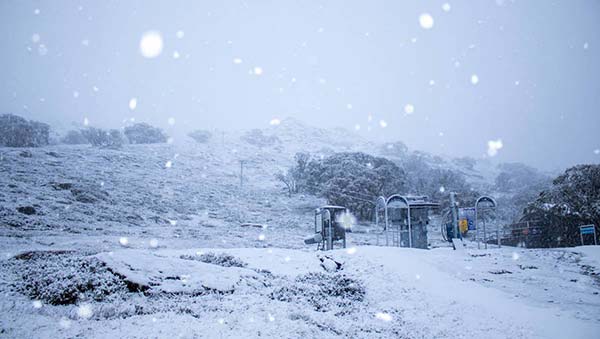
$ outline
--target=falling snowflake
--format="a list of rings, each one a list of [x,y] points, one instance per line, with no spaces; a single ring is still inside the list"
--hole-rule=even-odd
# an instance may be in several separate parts
[[[449,12],[451,9],[451,5],[448,3],[444,3],[442,6],[443,11],[445,12]]]
[[[353,108],[353,105],[349,103],[346,105],[346,108],[350,110],[351,109]]]
[[[492,140],[488,141],[488,147],[487,154],[491,157],[495,156],[499,150],[503,148],[503,143],[501,139],[497,139],[499,140]]]
[[[405,114],[409,115],[414,113],[414,106],[411,104],[407,104],[404,106],[404,110]]]
[[[85,39],[81,41],[81,43],[82,45],[87,47],[88,45],[89,47],[89,43],[90,43],[88,39]]]
[[[280,125],[281,121],[281,120],[277,118],[273,118],[270,122],[270,126],[271,125],[273,126]]]
[[[600,149],[595,149],[593,152],[594,154],[599,155],[600,155]]]
[[[48,53],[48,49],[47,48],[44,44],[40,44],[38,47],[38,53],[40,56],[44,56]]]
[[[287,262],[291,261],[291,258],[288,256],[287,255],[284,259],[285,262]]]
[[[39,42],[40,40],[40,35],[36,33],[32,35],[31,39],[34,44]]]
[[[171,220],[169,219],[168,221],[171,226],[176,226],[177,224],[177,220]]]
[[[269,313],[268,316],[269,321],[272,322],[276,319]]]
[[[390,314],[382,312],[379,312],[375,314],[375,317],[380,320],[388,322],[392,320],[392,316]]]
[[[420,26],[424,29],[430,29],[432,28],[434,24],[434,20],[432,16],[428,13],[424,13],[419,16],[419,22]]]
[[[241,58],[234,58],[233,61],[234,64],[241,64],[243,62]]]
[[[92,88],[94,92],[99,92],[99,88],[97,86],[93,86],[93,88]]]
[[[150,247],[153,248],[157,248],[158,246],[158,240],[156,239],[151,239],[149,242]]]
[[[183,38],[185,34],[184,31],[180,30],[176,32],[176,36],[178,39],[182,39]]]
[[[93,311],[91,305],[87,304],[83,304],[79,306],[77,310],[77,313],[80,318],[87,319],[91,318],[93,314]]]
[[[359,131],[361,128],[360,124],[355,124],[354,129],[357,131]]]
[[[218,323],[222,325],[223,323],[224,325],[225,320],[223,318],[219,318],[221,319],[218,319]]]
[[[73,96],[74,98],[78,98],[79,96],[79,92],[78,91],[74,91],[73,94]]]
[[[479,80],[479,78],[477,74],[473,74],[472,76],[471,74],[471,80],[470,80],[473,85],[474,85],[478,84]]]
[[[514,84],[516,85],[514,86],[519,86],[520,85],[520,81],[518,80],[517,81],[516,80]]]
[[[259,75],[259,76],[263,74],[263,69],[261,67],[256,66],[253,70],[253,74],[258,75]]]
[[[171,168],[173,164],[171,160],[167,161],[165,164],[165,168]]]
[[[357,252],[357,248],[355,247],[351,247],[347,249],[346,252],[346,253],[351,255],[356,253]]]
[[[583,46],[583,48],[587,50],[589,46],[588,42],[585,42]]]
[[[264,241],[266,237],[265,236],[264,234],[260,234],[258,237],[258,240],[263,241]]]
[[[143,34],[139,44],[140,51],[143,56],[147,58],[154,58],[160,55],[162,51],[163,47],[163,39],[161,33],[157,31],[148,31]]]
[[[512,254],[512,258],[514,261],[519,260],[520,257],[518,253],[514,252]]]
[[[135,98],[131,98],[129,102],[129,109],[131,110],[135,110],[137,106],[137,99]]]
[[[445,187],[443,186],[442,185],[439,189],[440,194],[441,193],[444,193],[445,191]]]
[[[179,59],[180,57],[180,53],[178,51],[174,51],[172,57],[175,59]]]
[[[169,122],[167,123],[171,126],[175,125],[175,119],[174,117],[170,117],[167,122]]]
[[[385,120],[381,120],[380,119],[379,124],[381,128],[386,128],[387,126],[387,122]]]
[[[40,9],[35,9],[34,12],[35,15],[39,15],[40,13]]]
[[[119,240],[120,245],[125,247],[128,246],[129,242],[127,237],[121,237]]]
[[[65,317],[62,317],[59,322],[60,327],[67,329],[71,327],[71,320]]]
[[[416,274],[415,277],[416,280],[420,280],[421,279],[421,275],[420,274]]]
[[[435,85],[435,81],[434,80],[430,80],[429,83],[430,86],[434,86]]]
[[[43,306],[42,302],[39,300],[34,300],[32,304],[34,308],[39,309]]]
[[[89,119],[86,117],[83,122],[84,126],[88,126],[89,124]]]
[[[352,227],[356,224],[357,220],[355,216],[349,212],[345,212],[340,215],[337,218],[336,222],[338,222],[343,228],[348,229],[352,229]],[[367,164],[367,167],[369,167],[369,164]]]

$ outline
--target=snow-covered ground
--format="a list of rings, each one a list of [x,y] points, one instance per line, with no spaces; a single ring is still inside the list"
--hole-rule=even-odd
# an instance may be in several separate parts
[[[361,225],[348,235],[349,249],[315,253],[313,246],[305,246],[301,240],[312,232],[313,209],[325,202],[315,197],[299,195],[288,197],[280,183],[273,179],[275,173],[291,164],[295,151],[376,150],[376,146],[360,142],[336,144],[327,138],[348,140],[334,132],[303,131],[310,139],[292,133],[300,127],[281,124],[269,132],[283,140],[281,147],[259,148],[240,141],[240,134],[230,134],[203,145],[181,140],[165,145],[127,145],[121,150],[96,149],[89,146],[54,146],[32,149],[2,148],[0,154],[0,336],[23,338],[40,337],[267,337],[506,338],[594,338],[600,330],[600,249],[594,246],[546,250],[503,248],[476,249],[474,243],[456,252],[439,240],[439,226],[431,225],[430,241],[436,248],[427,251],[375,246],[378,242],[371,225]],[[240,159],[245,161],[242,188],[239,179]]]

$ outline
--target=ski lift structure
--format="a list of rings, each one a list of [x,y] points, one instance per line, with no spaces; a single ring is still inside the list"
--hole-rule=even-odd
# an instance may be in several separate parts
[[[343,213],[347,213],[347,209],[342,206],[327,205],[316,209],[315,212],[315,234],[312,236],[304,240],[305,244],[317,244],[317,250],[333,250],[335,244],[339,243],[341,248],[346,248],[346,230],[341,221]]]
[[[429,221],[429,210],[439,207],[439,204],[428,201],[426,196],[403,196],[398,194],[394,194],[387,198],[381,196],[377,198],[375,205],[375,219],[378,230],[383,228],[382,232],[385,236],[385,240],[386,246],[391,246],[428,249],[427,228]],[[381,220],[381,215],[383,211],[383,220]],[[379,234],[377,242],[379,243]]]
[[[487,196],[482,196],[477,199],[474,207],[463,208],[469,210],[474,209],[474,226],[472,230],[469,226],[463,231],[475,230],[475,239],[478,244],[479,249],[481,246],[481,240],[483,238],[484,248],[487,249],[487,243],[486,216],[488,216],[496,210],[497,204],[494,198]],[[449,242],[452,242],[452,238],[457,238],[462,239],[463,230],[460,229],[459,224],[460,221],[464,221],[468,226],[467,220],[462,220],[460,216],[460,209],[456,206],[451,206],[450,210],[446,211],[442,218],[441,227],[441,231],[443,239]],[[498,243],[500,243],[499,233],[497,231]],[[480,228],[482,231],[483,237],[480,234]]]

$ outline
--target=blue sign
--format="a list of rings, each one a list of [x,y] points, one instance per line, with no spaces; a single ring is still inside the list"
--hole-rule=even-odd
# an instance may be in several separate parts
[[[595,226],[593,225],[583,225],[585,226],[580,226],[580,232],[582,235],[589,234],[595,234]]]

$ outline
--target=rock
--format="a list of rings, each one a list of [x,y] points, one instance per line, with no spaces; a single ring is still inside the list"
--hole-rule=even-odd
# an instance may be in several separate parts
[[[29,151],[21,151],[19,154],[19,156],[27,158],[31,158],[32,157],[32,153]]]
[[[17,208],[17,211],[23,214],[29,215],[33,215],[36,214],[36,209],[32,206],[22,206]]]

